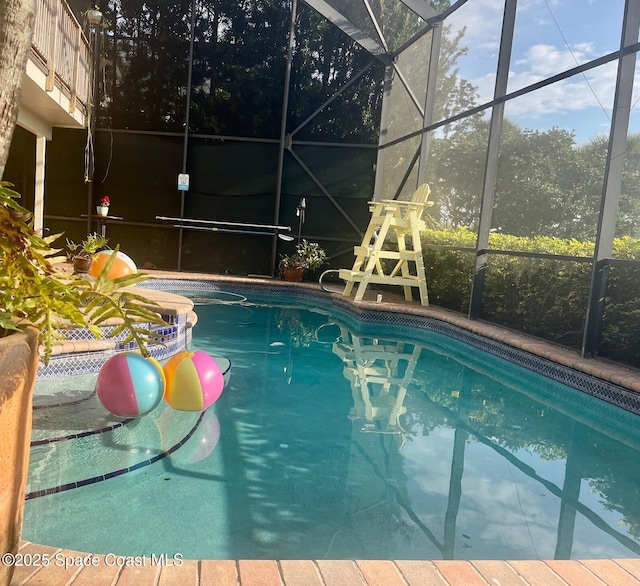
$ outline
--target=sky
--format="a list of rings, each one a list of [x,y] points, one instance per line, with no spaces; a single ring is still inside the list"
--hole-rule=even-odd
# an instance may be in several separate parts
[[[624,0],[519,0],[518,4],[508,86],[511,92],[616,50],[620,42]],[[578,143],[586,142],[599,133],[609,133],[617,62],[612,62],[507,103],[504,114],[522,127],[543,130],[556,126],[574,132]],[[459,60],[460,75],[478,87],[479,103],[487,102],[492,97],[499,44],[504,0],[470,0],[447,20],[453,34],[463,26],[467,28],[461,44],[468,46],[468,54]],[[640,132],[640,102],[632,110],[631,131]],[[640,97],[640,79],[635,88],[632,104]]]

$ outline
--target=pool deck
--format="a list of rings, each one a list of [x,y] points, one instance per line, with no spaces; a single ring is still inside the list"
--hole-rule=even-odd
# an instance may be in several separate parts
[[[45,567],[17,567],[10,586],[82,586],[146,586],[393,586],[589,586],[594,585],[623,586],[640,585],[640,559],[595,560],[499,561],[485,560],[461,561],[297,560],[185,560],[179,565],[153,565],[149,558],[136,560],[142,567],[121,566],[102,556],[95,556],[95,561],[86,554],[22,541],[19,554],[37,554],[51,562]],[[598,359],[583,358],[576,352],[481,321],[471,321],[461,314],[434,307],[422,307],[416,302],[407,302],[399,295],[384,290],[382,304],[376,301],[378,291],[370,290],[362,302],[353,303],[365,309],[382,309],[432,317],[461,327],[633,390],[640,393],[640,372]],[[201,274],[149,271],[159,278],[254,282],[264,284],[266,279],[258,277],[247,279]],[[326,284],[336,297],[341,297],[337,284]],[[270,286],[292,285],[275,279],[266,281]],[[318,289],[318,285],[303,283],[300,287]],[[95,565],[83,567],[83,559],[92,561]],[[59,560],[67,560],[70,567],[65,568]]]
[[[40,560],[50,560],[47,567],[20,567],[15,570],[10,586],[175,586],[449,586],[615,586],[631,586],[640,584],[640,559],[613,560],[555,561],[447,561],[309,560],[185,560],[179,565],[153,565],[149,558],[136,560],[140,567],[121,565],[125,560],[76,552],[23,542],[19,554],[40,554]]]

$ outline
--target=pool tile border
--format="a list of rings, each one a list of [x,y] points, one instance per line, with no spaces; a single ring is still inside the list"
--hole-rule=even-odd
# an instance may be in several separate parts
[[[321,290],[318,286],[306,284],[295,284],[259,279],[205,278],[201,275],[186,278],[162,277],[145,282],[145,288],[189,292],[225,292],[276,295],[282,298],[283,294],[298,299],[309,299],[320,303],[328,310],[335,308],[343,311],[362,322],[414,328],[436,332],[473,346],[495,356],[502,358],[536,373],[598,398],[632,413],[640,414],[640,374],[615,365],[602,364],[598,361],[581,358],[568,350],[494,325],[472,320],[445,310],[400,302],[379,303],[370,301],[356,302],[339,294]],[[602,374],[608,374],[609,380],[602,378]]]
[[[31,441],[30,446],[33,447],[77,439],[79,439],[93,435],[97,435],[109,432],[124,426],[133,421],[134,421],[134,418],[128,418],[121,421],[99,429],[85,431],[58,437],[36,440]]]
[[[465,343],[541,375],[598,398],[634,413],[640,414],[640,394],[605,380],[598,379],[594,376],[554,362],[542,356],[538,356],[526,351],[463,329],[457,326],[428,317],[421,317],[403,314],[390,314],[383,312],[366,310],[355,314],[359,320],[372,323],[394,324],[403,327],[411,327],[436,332]],[[347,312],[352,313],[352,308],[346,307]],[[386,314],[381,320],[381,313]]]

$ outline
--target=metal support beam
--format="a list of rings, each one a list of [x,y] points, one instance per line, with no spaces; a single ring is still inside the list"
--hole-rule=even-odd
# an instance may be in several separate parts
[[[291,136],[287,135],[286,130],[288,115],[288,107],[293,50],[295,39],[295,27],[297,8],[297,0],[292,0],[287,52],[287,58],[285,72],[284,89],[282,105],[279,150],[274,209],[273,224],[279,224],[280,220],[280,207],[282,188],[284,161],[285,149],[290,148],[291,142]],[[275,275],[277,264],[277,239],[273,237],[271,253],[271,276]]]
[[[386,151],[382,148],[387,138],[388,126],[391,103],[391,93],[393,85],[394,69],[390,63],[385,69],[385,75],[383,87],[383,94],[381,112],[377,159],[375,172],[374,195],[373,199],[378,200],[384,198],[384,176],[386,171],[385,160]]]
[[[334,101],[347,89],[363,76],[362,75],[372,67],[376,62],[376,60],[371,60],[368,64],[355,74],[333,94],[327,99],[311,114],[291,132],[291,137],[293,137],[305,126],[329,105]]]
[[[437,12],[429,3],[424,0],[400,0],[400,2],[406,6],[416,14],[425,20],[437,16]]]
[[[372,39],[339,12],[323,0],[303,0],[310,6],[326,18],[372,55],[379,56],[387,54],[385,48],[376,41]]]
[[[298,163],[311,179],[347,221],[354,229],[360,238],[363,236],[363,232],[355,222],[339,204],[331,194],[327,190],[321,182],[296,153],[292,149],[291,154]]]
[[[395,60],[392,64],[398,78],[405,89],[411,101],[420,115],[421,118],[424,118],[423,104],[420,103],[407,80],[404,76],[401,70]]]
[[[369,17],[382,44],[386,53],[390,52],[389,51],[389,47],[384,36],[384,33],[372,8],[368,0],[362,0],[369,15]]]
[[[187,91],[185,110],[185,125],[183,143],[182,173],[186,175],[187,171],[188,140],[189,138],[190,114],[192,87],[193,55],[194,49],[195,27],[195,0],[191,1],[190,42],[188,68]],[[183,239],[183,229],[181,225],[179,232],[178,253],[177,264],[177,270],[181,271],[181,266]],[[184,219],[185,201],[186,191],[180,190],[180,217]]]
[[[427,167],[429,156],[431,137],[431,133],[425,131],[433,122],[438,74],[439,68],[439,58],[442,36],[442,26],[439,22],[434,25],[432,31],[425,97],[423,124],[423,130],[421,139],[420,156],[420,161],[418,171],[418,186],[426,181]]]
[[[410,162],[407,167],[404,174],[393,195],[392,199],[397,200],[400,196],[403,191],[412,172],[415,166],[419,159],[421,150],[419,145],[413,155]],[[388,198],[388,193],[386,199]]]
[[[515,21],[515,17],[517,0],[506,0],[503,17],[501,40],[494,93],[494,104],[491,117],[487,150],[476,250],[476,257],[469,309],[469,319],[476,319],[480,316],[484,282],[488,257],[484,251],[488,248],[497,179],[497,172],[499,148],[504,114],[504,103],[501,99],[506,95]]]
[[[625,0],[625,15],[620,48],[621,55],[618,64],[610,135],[607,152],[603,191],[599,216],[591,284],[582,349],[582,356],[595,356],[600,344],[605,300],[609,271],[608,259],[611,257],[616,226],[626,148],[636,62],[636,53],[623,54],[623,49],[637,43],[640,29],[640,3],[636,0]]]

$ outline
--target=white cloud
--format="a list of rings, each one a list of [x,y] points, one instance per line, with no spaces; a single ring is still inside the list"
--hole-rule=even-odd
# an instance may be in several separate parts
[[[603,107],[607,110],[611,109],[614,94],[617,62],[612,62],[537,90],[535,93],[515,99],[507,105],[510,115],[528,114],[535,117],[554,113],[585,110],[590,107]],[[550,45],[537,45],[530,48],[525,57],[517,62],[518,70],[510,72],[508,90],[511,92],[576,66],[574,58],[569,52]],[[593,52],[593,46],[589,43],[585,43],[575,49],[574,54],[579,60],[586,61]]]
[[[600,107],[599,101],[607,109],[611,108],[613,97],[617,66],[614,62],[572,77],[539,90],[532,94],[517,99],[507,105],[511,116],[525,113],[531,116],[551,114],[555,112],[575,111],[594,106]],[[577,66],[574,58],[568,50],[563,51],[556,47],[546,44],[539,44],[530,48],[524,57],[514,63],[514,68],[509,72],[508,92],[512,92]],[[478,87],[479,103],[483,103],[492,99],[495,82],[495,74],[490,72],[469,81]],[[581,62],[588,61],[594,52],[593,44],[584,43],[574,49],[574,56]]]
[[[471,80],[471,83],[477,87],[478,100],[478,104],[486,103],[492,99],[495,86],[496,75],[492,72],[478,78]]]
[[[567,49],[561,49],[549,44],[538,44],[530,47],[523,57],[514,62],[514,67],[531,73],[541,79],[543,79],[572,68],[578,65],[589,61],[597,56],[597,52],[592,42],[585,42],[577,44],[569,50]]]
[[[573,0],[518,0],[515,35],[508,87],[508,92],[512,92],[576,67],[615,50],[618,44],[623,0],[588,0],[581,4]],[[611,62],[507,103],[506,115],[526,127],[547,128],[557,125],[587,136],[608,131],[614,94],[617,62]],[[460,44],[469,50],[458,62],[459,75],[476,86],[479,104],[489,102],[493,96],[504,0],[475,0],[465,4],[445,21],[451,38],[465,26],[465,34]],[[640,97],[640,73],[636,82],[634,102]],[[640,111],[640,100],[634,111]]]
[[[504,4],[504,0],[477,0],[466,4],[446,20],[445,24],[450,30],[450,36],[454,36],[463,28],[467,27],[463,40],[463,45],[469,48],[469,54],[479,51],[488,52],[497,52],[499,45]]]

